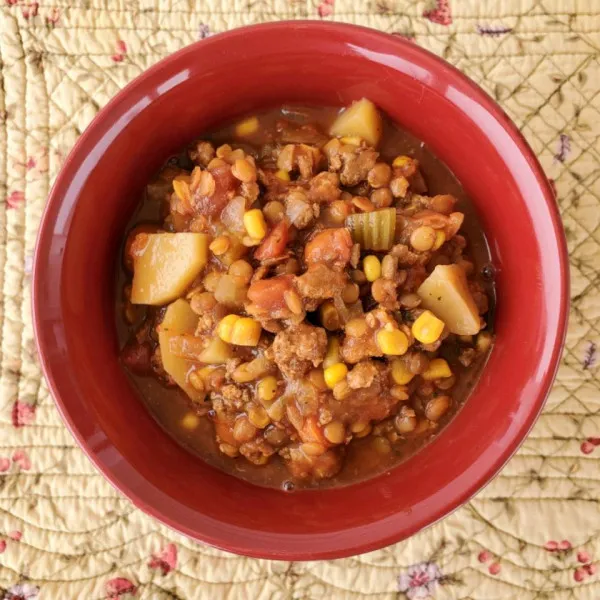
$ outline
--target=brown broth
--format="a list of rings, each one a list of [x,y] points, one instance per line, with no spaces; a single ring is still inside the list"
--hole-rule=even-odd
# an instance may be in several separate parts
[[[382,455],[374,446],[372,435],[352,441],[347,448],[341,471],[332,478],[310,483],[296,482],[290,486],[290,475],[283,461],[276,455],[265,466],[257,466],[241,458],[231,459],[218,451],[213,425],[207,417],[200,417],[196,428],[190,431],[181,425],[183,418],[192,412],[191,403],[183,391],[165,386],[153,377],[138,377],[126,370],[141,399],[164,430],[188,450],[215,467],[257,485],[287,489],[307,487],[333,487],[347,485],[370,478],[387,471],[408,458],[439,433],[460,409],[475,385],[489,354],[480,357],[468,369],[459,364],[452,351],[444,353],[458,380],[450,393],[453,399],[452,409],[438,422],[438,428],[432,434],[400,440],[392,444],[391,452]],[[465,214],[465,220],[461,230],[469,240],[467,256],[474,262],[476,273],[480,274],[491,262],[488,246],[473,206],[459,182],[445,164],[437,158],[425,144],[384,117],[384,133],[379,149],[383,161],[390,162],[398,155],[407,155],[418,159],[428,188],[428,195],[451,194],[458,198],[457,210]],[[301,123],[315,123],[326,133],[338,113],[338,108],[293,107],[289,106],[260,113],[261,131],[251,139],[251,146],[258,148],[269,141],[268,131],[274,129],[276,122],[282,118]],[[160,204],[150,199],[145,192],[139,206],[129,223],[127,230],[142,222],[160,222],[163,217]],[[128,279],[120,260],[117,275],[117,330],[121,347],[128,341],[131,329],[122,316],[122,289]],[[235,140],[233,125],[227,125],[201,137],[218,145]],[[489,278],[478,277],[490,299],[488,321],[493,318],[494,288]],[[192,167],[184,152],[168,162],[188,169]],[[238,144],[233,146],[247,148],[249,144]]]

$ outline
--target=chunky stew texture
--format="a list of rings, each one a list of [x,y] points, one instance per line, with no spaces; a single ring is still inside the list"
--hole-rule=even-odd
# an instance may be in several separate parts
[[[386,471],[436,434],[465,399],[492,347],[493,273],[483,235],[458,183],[425,146],[387,121],[370,101],[362,100],[343,110],[287,107],[251,116],[208,135],[168,162],[149,185],[126,239],[119,276],[119,332],[123,343],[122,360],[153,413],[169,432],[212,464],[255,483],[287,489],[349,483]]]

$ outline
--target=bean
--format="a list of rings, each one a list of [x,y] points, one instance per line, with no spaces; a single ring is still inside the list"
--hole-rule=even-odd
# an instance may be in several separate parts
[[[284,300],[287,306],[292,313],[296,315],[302,315],[304,312],[302,301],[299,295],[292,289],[284,291]]]
[[[394,418],[394,425],[399,434],[403,434],[413,432],[417,425],[417,421],[416,414],[414,410],[403,405],[398,415]]]
[[[346,436],[345,427],[340,421],[334,421],[325,426],[324,431],[325,438],[330,442],[334,444],[340,444],[344,442]]]
[[[351,277],[356,284],[361,285],[367,282],[366,276],[362,270],[361,270],[356,269],[351,272]]]
[[[197,391],[201,392],[205,390],[205,385],[203,379],[198,371],[193,371],[189,373],[188,378],[189,382]]]
[[[207,171],[203,171],[198,178],[198,193],[202,196],[210,197],[214,195],[216,188],[216,183],[214,178],[211,172]]]
[[[389,187],[383,187],[372,191],[370,198],[372,203],[378,208],[386,208],[392,205],[393,199],[393,195]]]
[[[222,273],[215,271],[211,271],[205,276],[203,280],[203,284],[206,290],[210,292],[214,292],[217,288],[217,287],[222,275]]]
[[[225,235],[222,235],[215,238],[211,243],[209,247],[212,252],[215,256],[221,256],[227,252],[231,245],[231,241],[229,237]]]
[[[230,444],[224,443],[223,443],[219,445],[219,449],[222,453],[231,458],[238,456],[238,449],[234,446]]]
[[[421,303],[421,298],[415,293],[407,293],[401,295],[399,299],[401,305],[409,310],[418,307]]]
[[[436,232],[432,227],[426,226],[421,226],[413,231],[410,237],[411,246],[416,250],[422,252],[428,251],[434,246],[436,239]]]
[[[254,438],[257,432],[256,427],[245,417],[240,417],[236,419],[233,430],[233,435],[234,439],[238,442],[243,443],[247,442]]]
[[[264,408],[261,406],[252,405],[248,410],[248,418],[250,422],[254,426],[259,429],[264,429],[270,422],[268,414]]]
[[[313,369],[308,373],[308,378],[312,385],[319,390],[324,391],[328,389],[324,378],[323,369]]]
[[[239,158],[234,163],[231,170],[233,175],[239,180],[246,183],[251,182],[256,180],[256,169],[247,159],[243,158]]]
[[[288,436],[283,430],[273,426],[271,426],[265,431],[264,436],[265,440],[271,445],[276,447],[280,446],[286,442]]]
[[[456,382],[456,378],[453,374],[452,376],[446,378],[440,379],[435,382],[436,387],[439,389],[444,390],[448,390],[452,388],[455,384]]]
[[[374,188],[380,188],[389,184],[392,176],[392,169],[387,163],[379,162],[374,165],[369,172],[367,178],[368,183]]]
[[[428,401],[425,407],[425,415],[429,420],[434,422],[438,420],[447,412],[450,407],[451,401],[451,397],[443,395],[435,397]]]
[[[282,220],[285,214],[285,210],[284,206],[281,202],[277,201],[269,201],[263,208],[263,213],[267,222],[271,225],[275,224]]]
[[[322,444],[315,442],[302,443],[301,447],[302,451],[308,456],[320,456],[325,452],[326,448]]]
[[[388,454],[391,450],[391,445],[389,441],[384,437],[380,437],[378,436],[373,439],[372,444],[375,451],[381,454]]]
[[[404,401],[408,400],[409,396],[406,386],[400,385],[395,385],[390,388],[390,394],[395,398],[400,401]]]
[[[366,334],[368,330],[368,326],[365,318],[361,317],[356,318],[352,319],[346,323],[345,330],[346,334],[352,337],[361,337]]]
[[[358,300],[360,292],[358,285],[354,283],[348,283],[345,287],[342,293],[342,297],[343,301],[347,304],[353,304]]]
[[[239,259],[235,261],[230,265],[229,270],[229,274],[238,278],[246,284],[250,282],[254,271],[251,265],[247,261]]]

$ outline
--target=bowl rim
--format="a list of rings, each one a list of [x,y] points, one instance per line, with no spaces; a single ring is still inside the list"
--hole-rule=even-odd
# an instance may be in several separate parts
[[[529,165],[542,194],[550,216],[559,256],[559,321],[554,336],[550,363],[553,367],[545,374],[533,407],[519,430],[488,466],[473,477],[471,484],[439,507],[433,508],[427,518],[401,531],[393,531],[370,542],[358,541],[351,546],[322,548],[316,548],[308,552],[291,549],[258,550],[226,539],[203,536],[202,541],[220,549],[251,557],[282,560],[311,560],[347,557],[382,548],[407,538],[439,521],[464,504],[491,481],[516,452],[528,435],[542,410],[558,370],[566,336],[569,311],[569,266],[566,240],[555,194],[543,169],[524,136],[502,108],[480,86],[442,58],[404,38],[367,27],[352,24],[311,20],[286,20],[239,27],[193,43],[166,57],[147,69],[121,89],[95,116],[74,145],[58,174],[49,194],[40,222],[36,241],[32,271],[32,310],[34,335],[43,374],[62,419],[82,450],[113,487],[144,512],[175,531],[199,540],[197,533],[161,513],[140,496],[133,485],[114,474],[103,458],[89,448],[87,442],[71,417],[54,377],[42,339],[43,307],[40,302],[40,286],[44,276],[39,266],[49,247],[53,232],[48,226],[51,216],[60,206],[62,199],[60,191],[69,181],[69,171],[81,149],[124,100],[130,91],[142,85],[163,69],[189,55],[193,55],[212,44],[223,44],[255,31],[268,32],[284,28],[308,28],[328,33],[360,35],[365,45],[378,40],[396,44],[399,54],[407,52],[432,68],[467,87],[477,100],[497,121],[514,142]]]

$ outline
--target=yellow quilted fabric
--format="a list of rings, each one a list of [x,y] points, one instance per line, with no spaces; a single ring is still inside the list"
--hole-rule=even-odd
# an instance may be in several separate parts
[[[597,351],[600,341],[600,2],[594,0],[205,0],[3,0],[0,9],[0,525],[0,597],[7,600],[134,599],[394,599],[600,599],[600,397]],[[236,557],[193,542],[168,530],[138,511],[97,473],[64,428],[42,379],[34,348],[29,299],[31,258],[40,217],[51,183],[70,148],[97,111],[128,81],[171,52],[215,32],[242,25],[286,18],[334,19],[366,25],[410,38],[453,63],[495,96],[524,132],[555,185],[568,239],[572,273],[570,329],[557,381],[543,415],[518,454],[474,500],[451,516],[408,541],[377,552],[345,560],[287,564]]]

